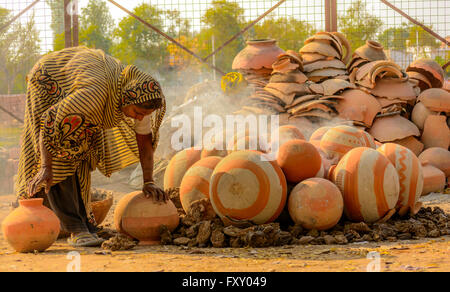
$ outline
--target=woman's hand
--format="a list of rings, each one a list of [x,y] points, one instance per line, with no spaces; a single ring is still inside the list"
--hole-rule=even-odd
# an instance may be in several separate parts
[[[28,195],[31,197],[35,196],[36,194],[40,189],[43,184],[45,184],[45,193],[49,193],[52,183],[53,176],[52,171],[52,167],[50,166],[41,166],[40,170],[30,182],[28,186]]]
[[[153,198],[154,201],[158,203],[162,203],[168,201],[169,199],[168,194],[165,192],[155,184],[153,182],[149,183],[144,183],[143,190],[143,192],[146,198]]]

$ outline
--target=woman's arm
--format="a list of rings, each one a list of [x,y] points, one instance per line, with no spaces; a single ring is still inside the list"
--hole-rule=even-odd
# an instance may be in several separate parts
[[[152,134],[144,135],[136,134],[136,137],[140,156],[140,160],[143,173],[144,184],[143,189],[144,194],[148,197],[152,197],[155,201],[159,202],[168,201],[168,195],[156,185],[153,178],[154,158],[154,150],[152,144]]]
[[[45,192],[48,193],[51,187],[53,175],[52,174],[52,158],[51,154],[44,145],[43,140],[44,131],[42,129],[40,132],[39,141],[41,160],[40,170],[37,174],[31,181],[28,186],[28,194],[31,198],[38,192],[40,187],[45,183]]]

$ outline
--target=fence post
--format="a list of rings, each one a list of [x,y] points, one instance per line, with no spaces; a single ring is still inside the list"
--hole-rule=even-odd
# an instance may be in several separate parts
[[[70,14],[69,13],[71,2],[70,0],[64,0],[64,17],[65,37],[65,47],[67,48],[72,47],[72,18]]]
[[[329,32],[332,32],[337,31],[337,22],[338,24],[337,15],[337,0],[324,0],[325,2],[325,30]]]
[[[72,0],[73,4],[72,11],[72,18],[73,32],[72,30],[73,38],[73,46],[79,46],[79,17],[78,12],[79,14],[78,5],[78,0]]]

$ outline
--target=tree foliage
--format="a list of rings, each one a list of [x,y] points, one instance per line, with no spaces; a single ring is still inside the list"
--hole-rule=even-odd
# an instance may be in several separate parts
[[[106,53],[110,53],[113,41],[111,37],[114,27],[114,21],[105,1],[94,0],[90,0],[87,6],[81,10],[80,27],[80,44],[93,48],[103,49]]]
[[[39,34],[35,27],[34,14],[29,19],[27,23],[23,24],[19,22],[13,23],[8,29],[1,32],[0,37],[0,92],[8,94],[21,93],[26,92],[26,84],[25,77],[34,64],[40,56]],[[5,24],[11,17],[11,13],[6,9],[0,7],[0,24]]]
[[[304,21],[298,20],[291,17],[288,18],[284,17],[276,18],[272,16],[267,18],[260,24],[256,24],[251,34],[252,38],[259,39],[271,38],[278,40],[278,46],[285,50],[293,50],[298,51],[304,44],[305,40],[317,32],[314,26]]]
[[[358,1],[353,2],[350,7],[346,10],[345,14],[339,17],[339,31],[346,35],[350,43],[353,51],[354,50],[365,44],[367,40],[372,40],[376,39],[376,36],[383,24],[381,19],[373,15],[368,11],[366,3],[361,0],[356,0]]]

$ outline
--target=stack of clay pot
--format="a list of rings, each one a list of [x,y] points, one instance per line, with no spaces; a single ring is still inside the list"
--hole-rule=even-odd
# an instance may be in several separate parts
[[[436,88],[432,88],[424,91],[418,96],[418,101],[413,110],[411,119],[422,132],[421,141],[426,149],[434,147],[440,147],[446,149],[450,146],[450,131],[447,124],[447,117],[450,113],[450,93],[444,89]]]
[[[232,65],[232,69],[241,73],[250,85],[256,89],[263,89],[269,80],[272,72],[272,65],[280,54],[285,52],[276,45],[276,40],[270,39],[265,39],[263,40],[252,40],[247,42],[247,47],[242,50],[235,58]]]
[[[383,46],[377,42],[373,41],[367,41],[365,45],[359,48],[353,53],[351,62],[347,66],[349,74],[358,69],[364,65],[370,62],[376,61],[387,60],[387,56],[384,52]]]
[[[421,92],[415,90],[416,83],[410,82],[407,74],[395,63],[391,61],[380,60],[378,61],[372,61],[365,64],[360,67],[353,68],[350,78],[351,82],[356,84],[362,89],[376,97],[383,109],[382,113],[400,112],[404,109],[408,109],[408,105],[414,106],[417,95]]]
[[[418,86],[422,92],[431,88],[442,88],[444,83],[444,72],[441,66],[436,62],[430,59],[419,59],[411,63],[406,70],[407,73],[411,79],[418,82]]]
[[[304,71],[310,80],[314,82],[319,83],[331,78],[348,79],[346,64],[349,60],[350,56],[350,46],[348,41],[342,33],[334,32],[319,32],[305,41],[305,46],[299,50],[304,62]]]

